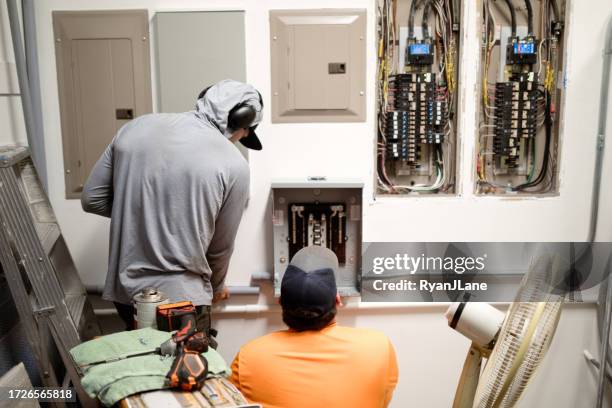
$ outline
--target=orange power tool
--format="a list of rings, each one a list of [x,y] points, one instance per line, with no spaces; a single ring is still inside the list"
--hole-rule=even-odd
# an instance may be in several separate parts
[[[208,371],[208,364],[206,359],[200,354],[208,350],[208,339],[202,332],[198,332],[196,328],[196,316],[195,307],[189,302],[182,302],[177,304],[163,305],[158,306],[158,328],[161,322],[163,327],[171,330],[179,328],[169,341],[162,345],[162,349],[168,350],[164,354],[170,354],[177,355],[167,376],[171,388],[180,388],[186,391],[199,390],[205,382]]]

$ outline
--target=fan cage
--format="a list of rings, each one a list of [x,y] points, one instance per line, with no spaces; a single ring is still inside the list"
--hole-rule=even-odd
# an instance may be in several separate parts
[[[503,407],[511,407],[515,405],[548,349],[557,326],[564,297],[556,292],[550,285],[550,261],[540,259],[524,277],[515,302],[511,305],[494,349],[485,366],[476,394],[474,406],[480,408]],[[530,325],[534,332],[529,336]],[[505,395],[501,395],[505,388]]]

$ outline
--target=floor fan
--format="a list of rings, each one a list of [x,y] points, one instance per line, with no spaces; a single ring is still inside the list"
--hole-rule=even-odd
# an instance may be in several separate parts
[[[550,276],[539,267],[552,265],[546,262],[533,268],[523,277],[517,296],[505,315],[494,307],[486,303],[466,302],[451,304],[446,314],[450,326],[470,339],[472,343],[464,364],[454,401],[453,408],[485,408],[514,407],[526,386],[542,360],[553,338],[559,318],[564,296],[551,289]],[[483,370],[482,365],[484,358],[487,362]]]

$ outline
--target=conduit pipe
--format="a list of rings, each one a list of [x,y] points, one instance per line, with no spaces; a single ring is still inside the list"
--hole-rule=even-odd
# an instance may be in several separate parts
[[[605,145],[606,119],[607,119],[608,101],[610,82],[610,74],[612,55],[612,18],[608,21],[603,52],[603,65],[600,98],[599,115],[596,145],[596,157],[593,186],[591,208],[591,220],[589,228],[589,242],[594,242],[596,237],[601,183]],[[600,342],[600,356],[599,360],[602,366],[599,371],[598,380],[598,388],[596,404],[596,408],[602,408],[606,385],[606,372],[609,349],[610,333],[612,322],[612,275],[607,276],[607,286],[599,303],[599,307],[603,307],[603,326],[600,319],[600,327],[602,326]]]
[[[36,102],[33,101],[33,94],[30,85],[30,81],[29,74],[37,78],[35,82],[38,87],[38,68],[33,66],[28,70],[26,58],[26,53],[22,36],[19,12],[16,0],[7,0],[7,7],[12,41],[17,71],[24,119],[28,143],[37,172],[46,190],[46,167],[44,145],[41,129],[43,124],[37,125],[36,112],[33,106]],[[26,31],[26,39],[30,48],[35,42],[35,35],[33,11],[33,4],[24,1],[24,20],[27,24]],[[36,62],[35,56],[31,55],[30,58],[33,58],[32,65]],[[37,51],[34,46],[34,53]],[[40,100],[36,103],[40,104]]]

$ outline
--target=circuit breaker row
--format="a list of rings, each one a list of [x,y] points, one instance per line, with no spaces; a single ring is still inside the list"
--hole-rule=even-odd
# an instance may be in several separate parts
[[[506,157],[506,165],[510,168],[516,167],[520,155],[519,144],[519,138],[530,139],[535,138],[537,131],[537,90],[536,75],[532,73],[514,75],[509,82],[497,82],[495,88],[494,135],[493,151],[495,155]]]
[[[418,167],[420,148],[420,144],[438,144],[444,141],[444,130],[447,119],[447,109],[446,102],[442,97],[438,100],[436,96],[437,92],[435,78],[435,74],[431,73],[396,74],[391,80],[392,110],[386,113],[385,124],[385,134],[387,141],[388,155],[391,160],[401,160],[414,167]]]
[[[330,249],[336,253],[339,263],[344,264],[346,256],[346,207],[344,203],[291,203],[289,207],[290,218],[289,222],[290,226],[289,245],[289,255],[291,259],[301,248],[314,245],[326,247]]]

